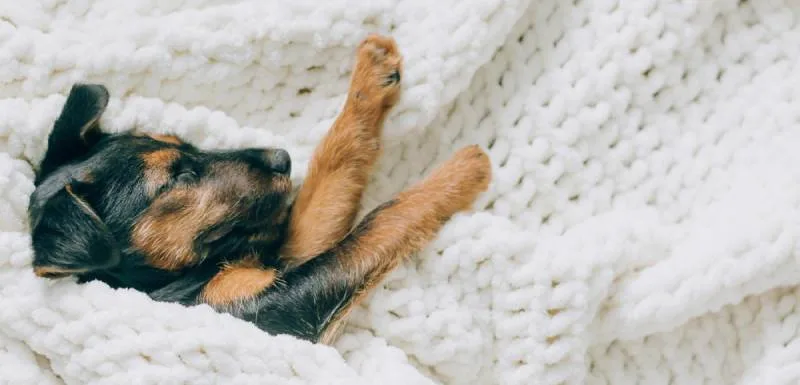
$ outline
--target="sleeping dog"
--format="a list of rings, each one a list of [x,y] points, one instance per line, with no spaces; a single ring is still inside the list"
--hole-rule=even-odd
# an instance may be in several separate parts
[[[251,322],[269,333],[290,335],[326,345],[336,339],[350,310],[405,258],[422,249],[453,214],[469,208],[480,193],[486,190],[491,177],[490,163],[485,153],[475,145],[464,148],[425,178],[369,213],[358,225],[354,224],[363,191],[381,148],[380,138],[384,118],[399,96],[402,61],[393,38],[371,35],[359,45],[345,105],[311,159],[306,180],[291,202],[291,159],[285,150],[272,148],[225,151],[203,151],[175,136],[102,132],[99,121],[110,96],[103,85],[77,84],[71,90],[50,135],[46,153],[37,170],[34,191],[29,206],[35,274],[43,278],[77,277],[78,282],[100,280],[115,288],[133,288],[148,294],[152,299],[189,305],[204,304]]]

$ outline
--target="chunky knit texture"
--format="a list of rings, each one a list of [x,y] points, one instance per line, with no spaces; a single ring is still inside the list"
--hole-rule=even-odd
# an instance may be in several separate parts
[[[521,0],[357,1],[167,0],[25,1],[0,1],[0,270],[0,384],[599,384],[794,384],[800,382],[800,288],[800,249],[800,4],[792,0]],[[191,308],[153,302],[143,295],[94,283],[50,282],[33,277],[25,209],[32,188],[32,164],[41,159],[50,127],[74,81],[106,83],[114,97],[103,121],[108,129],[176,133],[206,149],[278,145],[293,153],[296,183],[302,180],[307,159],[343,104],[355,45],[370,31],[394,35],[405,57],[404,93],[385,130],[386,150],[365,199],[365,211],[392,196],[466,144],[479,144],[490,152],[496,179],[471,212],[456,216],[427,249],[402,266],[354,313],[348,331],[335,347],[316,346],[284,336],[270,336],[244,322],[200,306]]]

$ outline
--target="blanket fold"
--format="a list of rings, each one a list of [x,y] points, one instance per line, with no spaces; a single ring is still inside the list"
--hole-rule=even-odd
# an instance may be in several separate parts
[[[0,384],[685,384],[791,384],[800,381],[799,315],[800,165],[800,9],[789,0],[619,1],[502,0],[269,2],[254,0],[92,1],[0,2],[0,287]],[[133,290],[112,290],[103,284],[43,281],[32,274],[26,211],[35,165],[44,154],[47,136],[73,82],[106,83],[113,96],[102,123],[106,129],[178,134],[203,148],[282,146],[293,155],[294,183],[301,184],[310,154],[337,114],[345,96],[355,46],[370,31],[394,35],[405,57],[404,95],[385,126],[385,150],[364,199],[364,212],[387,200],[468,143],[488,149],[494,168],[493,184],[470,212],[456,215],[429,247],[396,270],[354,314],[346,332],[334,347],[314,345],[285,336],[270,336],[247,323],[203,306],[189,307],[155,302]]]

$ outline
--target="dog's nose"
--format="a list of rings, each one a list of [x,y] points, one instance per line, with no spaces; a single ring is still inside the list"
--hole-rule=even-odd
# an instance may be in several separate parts
[[[277,173],[288,175],[291,171],[291,160],[290,156],[288,152],[282,149],[268,149],[265,155],[266,161],[270,168],[272,170]]]
[[[248,160],[257,162],[271,171],[275,173],[287,175],[291,172],[291,158],[287,151],[277,148],[249,148],[251,149],[235,150],[232,154],[236,157],[243,157]]]

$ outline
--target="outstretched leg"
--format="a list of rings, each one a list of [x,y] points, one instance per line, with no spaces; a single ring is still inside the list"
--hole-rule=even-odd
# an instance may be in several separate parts
[[[263,293],[252,313],[240,315],[272,333],[284,333],[323,343],[331,343],[337,337],[350,310],[374,287],[405,258],[419,251],[434,238],[441,227],[452,215],[471,206],[479,193],[486,189],[491,178],[490,162],[485,153],[475,145],[461,150],[424,180],[401,193],[392,200],[374,210],[343,240],[332,249],[280,277],[282,284],[273,287]]]
[[[360,44],[345,106],[328,133],[316,150],[310,163],[306,179],[292,208],[287,241],[281,253],[284,260],[290,267],[296,267],[327,250],[343,239],[352,228],[370,172],[380,152],[380,142],[381,130],[386,114],[399,98],[401,70],[401,58],[393,38],[371,35]]]

